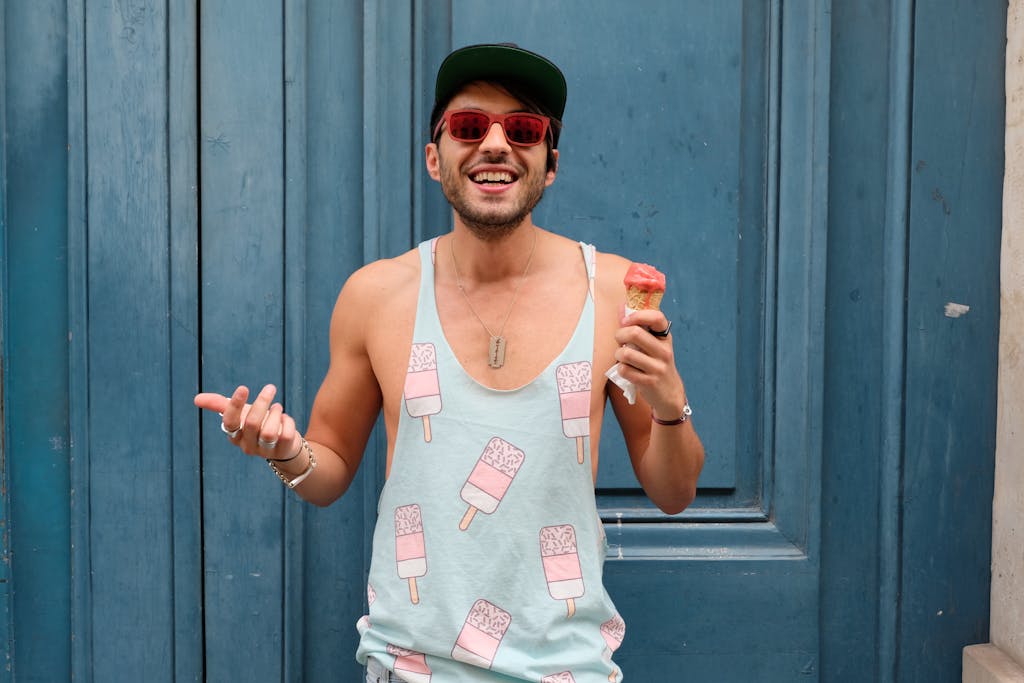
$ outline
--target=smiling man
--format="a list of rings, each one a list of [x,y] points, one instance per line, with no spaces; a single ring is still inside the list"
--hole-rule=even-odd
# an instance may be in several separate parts
[[[267,385],[249,405],[249,389],[239,386],[231,397],[206,392],[195,397],[199,407],[222,414],[222,429],[243,452],[266,459],[283,482],[308,501],[324,506],[342,496],[354,478],[375,420],[383,412],[387,435],[386,484],[381,494],[368,587],[369,613],[360,620],[359,661],[367,665],[367,681],[618,681],[623,675],[611,658],[626,629],[603,585],[604,538],[594,499],[602,416],[610,403],[620,424],[635,474],[650,499],[667,514],[680,512],[693,500],[704,457],[675,360],[669,322],[659,310],[643,310],[624,316],[623,278],[631,262],[534,225],[531,212],[556,179],[566,87],[562,72],[546,58],[510,44],[468,46],[450,54],[439,68],[425,158],[428,175],[437,181],[453,209],[452,231],[402,255],[369,264],[352,275],[340,293],[331,322],[331,361],[303,437]],[[639,392],[633,404],[605,377],[614,364]]]

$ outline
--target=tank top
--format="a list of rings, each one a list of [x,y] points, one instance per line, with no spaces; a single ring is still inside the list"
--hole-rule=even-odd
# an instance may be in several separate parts
[[[379,498],[367,592],[370,613],[359,620],[360,642],[356,658],[364,665],[370,656],[409,683],[497,682],[602,683],[621,681],[621,673],[610,657],[623,640],[625,626],[604,587],[602,576],[607,545],[596,507],[590,455],[589,418],[595,314],[593,296],[595,249],[580,243],[591,287],[572,337],[556,359],[530,383],[513,390],[495,390],[478,383],[461,367],[445,339],[435,303],[433,255],[436,239],[419,244],[421,279],[413,338],[391,470]]]

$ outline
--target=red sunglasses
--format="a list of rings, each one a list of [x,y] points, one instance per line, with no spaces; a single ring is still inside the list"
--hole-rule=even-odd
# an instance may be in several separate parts
[[[494,123],[501,124],[507,141],[511,144],[519,146],[535,146],[545,139],[550,123],[549,117],[532,113],[516,112],[505,114],[496,114],[473,109],[461,109],[444,112],[442,121],[437,123],[433,136],[436,141],[443,123],[447,125],[449,135],[458,142],[475,143],[483,140]]]

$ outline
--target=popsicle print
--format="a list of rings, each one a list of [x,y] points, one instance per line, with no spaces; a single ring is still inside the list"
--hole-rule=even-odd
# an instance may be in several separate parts
[[[625,629],[625,623],[617,612],[613,617],[601,625],[600,630],[607,646],[604,652],[604,660],[610,663],[613,652],[618,649],[624,639]],[[616,666],[609,675],[608,680],[613,683],[618,679],[618,669]]]
[[[569,619],[575,614],[575,599],[584,596],[585,590],[579,558],[575,531],[572,525],[544,526],[540,532],[540,545],[542,561],[549,592],[552,598],[565,601]]]
[[[434,343],[414,343],[411,347],[410,359],[403,394],[408,414],[413,418],[422,418],[425,442],[430,442],[432,438],[430,416],[438,414],[443,409],[437,369],[436,350]]]
[[[395,508],[395,525],[397,570],[399,578],[408,580],[411,603],[419,604],[419,595],[416,579],[425,575],[427,570],[424,535],[420,506],[416,503]]]
[[[479,599],[474,604],[452,650],[452,659],[488,669],[492,666],[498,648],[511,623],[511,615],[499,607],[483,599]]]
[[[396,657],[393,670],[405,683],[431,683],[432,672],[428,665],[424,654],[389,644],[386,649],[388,653]]]
[[[590,396],[592,380],[592,366],[588,360],[559,365],[556,369],[556,381],[559,394],[563,432],[566,438],[576,438],[578,464],[584,464],[584,439],[589,436]]]
[[[495,511],[516,475],[525,458],[524,452],[508,442],[498,437],[493,437],[488,443],[469,476],[461,491],[461,497],[469,506],[460,523],[460,530],[467,530],[478,510],[490,515]]]
[[[575,679],[571,672],[567,671],[549,675],[542,678],[540,683],[576,683]]]

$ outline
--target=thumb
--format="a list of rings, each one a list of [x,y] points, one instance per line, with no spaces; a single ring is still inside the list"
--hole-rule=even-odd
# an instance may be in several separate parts
[[[215,412],[221,414],[225,411],[229,404],[230,398],[221,394],[204,392],[196,395],[194,399],[194,404],[199,408]]]

